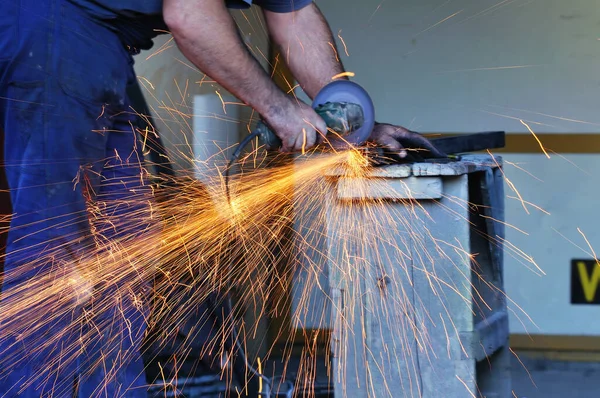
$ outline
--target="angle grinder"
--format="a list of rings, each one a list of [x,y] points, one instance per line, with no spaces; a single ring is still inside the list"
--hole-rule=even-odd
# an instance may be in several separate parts
[[[370,136],[375,124],[375,114],[373,102],[367,92],[359,84],[346,80],[336,80],[323,87],[313,100],[312,107],[324,120],[328,128],[328,132],[323,143],[318,146],[323,150],[343,150],[358,147],[367,141]],[[281,139],[261,120],[253,132],[244,138],[236,148],[231,157],[225,172],[225,181],[227,198],[230,202],[229,185],[230,170],[233,164],[240,156],[243,150],[253,139],[258,138],[263,145],[269,150],[277,150],[282,146]]]
[[[324,149],[344,150],[359,146],[369,138],[375,124],[373,103],[367,92],[359,84],[346,80],[338,80],[330,83],[322,88],[312,102],[312,106],[316,113],[323,118],[327,126],[329,135],[325,139]],[[267,149],[279,149],[282,141],[271,131],[267,125],[261,122],[257,127],[256,132],[260,141],[266,145]]]

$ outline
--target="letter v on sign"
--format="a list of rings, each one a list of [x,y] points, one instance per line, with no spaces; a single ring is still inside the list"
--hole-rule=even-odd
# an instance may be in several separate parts
[[[600,282],[600,264],[596,264],[593,266],[593,270],[590,275],[587,268],[585,262],[579,261],[577,265],[582,288],[587,302],[592,302],[596,294],[598,286]]]

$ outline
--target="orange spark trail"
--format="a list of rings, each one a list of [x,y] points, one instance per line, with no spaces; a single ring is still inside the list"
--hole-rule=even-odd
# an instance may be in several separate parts
[[[439,21],[438,22],[423,30],[414,35],[414,37],[416,37],[430,30],[443,23],[459,14],[465,10],[460,10]]]
[[[355,75],[355,73],[353,72],[344,72],[337,74],[332,77],[331,80],[335,80],[341,77],[354,77]]]
[[[348,51],[347,46],[342,36],[341,35],[341,29],[339,33],[338,32],[338,37],[340,40],[343,46],[346,56],[349,56],[349,52]]]
[[[334,43],[328,42],[329,45],[332,49],[336,58],[336,62],[337,60],[339,63],[339,58],[338,53],[335,47]]]
[[[578,226],[577,228],[578,232],[581,234],[589,248],[597,264],[600,266],[600,262],[591,244],[583,232]]]
[[[548,153],[546,151],[541,142],[537,136],[530,127],[529,125],[522,120],[519,120],[529,131],[531,133],[538,143],[541,149],[549,160],[550,158],[550,157]]]
[[[510,69],[515,69],[528,68],[532,67],[541,66],[542,65],[537,65],[531,64],[533,65],[512,65],[506,66],[486,67],[476,68],[460,69],[445,71],[437,72],[441,74],[446,73],[464,72],[481,71],[499,70]]]

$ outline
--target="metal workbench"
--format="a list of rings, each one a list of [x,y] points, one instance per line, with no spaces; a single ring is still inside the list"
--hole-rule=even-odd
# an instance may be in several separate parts
[[[297,328],[330,330],[331,376],[336,397],[472,397],[503,398],[511,396],[508,338],[508,318],[503,282],[504,208],[502,158],[483,155],[469,155],[460,161],[405,164],[396,164],[374,168],[360,177],[350,175],[340,170],[325,170],[319,194],[297,197],[297,233],[311,244],[298,248],[304,255],[298,256],[299,268],[295,281],[293,322]]]

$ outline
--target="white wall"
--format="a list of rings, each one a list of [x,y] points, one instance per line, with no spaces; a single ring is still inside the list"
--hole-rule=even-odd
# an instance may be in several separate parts
[[[318,0],[319,5],[330,21],[334,33],[340,32],[351,56],[341,55],[347,69],[356,73],[355,80],[364,85],[374,99],[378,119],[405,125],[422,132],[471,132],[489,130],[505,130],[509,132],[528,132],[518,119],[523,119],[536,132],[559,133],[597,133],[600,125],[598,98],[600,86],[600,4],[593,0],[427,0],[366,0],[347,6],[347,2]],[[600,334],[597,306],[570,306],[570,262],[572,258],[591,257],[566,239],[587,250],[587,245],[576,228],[580,227],[592,245],[600,252],[600,233],[596,232],[598,187],[596,173],[600,165],[600,155],[565,155],[567,160],[555,155],[549,160],[542,155],[506,155],[505,159],[526,170],[507,164],[505,172],[524,198],[551,213],[547,215],[531,207],[528,215],[517,200],[506,198],[507,222],[525,231],[527,236],[508,226],[507,239],[537,261],[543,272],[505,252],[506,292],[527,315],[512,304],[511,328],[513,333],[554,334]],[[517,196],[506,186],[506,196]]]
[[[511,314],[511,331],[515,333],[583,335],[600,335],[600,322],[598,318],[598,305],[570,305],[570,263],[572,258],[593,258],[586,239],[598,250],[600,246],[600,232],[597,227],[598,219],[598,182],[597,171],[600,161],[599,155],[575,155],[553,156],[549,160],[543,155],[510,155],[504,157],[515,165],[505,164],[506,175],[514,183],[523,199],[541,207],[544,212],[526,204],[527,212],[515,193],[506,185],[507,221],[513,226],[506,229],[507,240],[531,257],[541,270],[513,249],[505,249],[505,273],[507,294],[514,303],[508,303],[516,313]],[[518,167],[526,169],[527,173],[521,171]]]
[[[532,125],[533,130],[549,132],[596,132],[600,123],[597,101],[600,78],[598,72],[600,65],[600,7],[595,0],[426,0],[366,0],[352,3],[352,8],[342,1],[318,0],[318,4],[326,15],[335,34],[340,30],[350,55],[342,57],[348,70],[355,72],[357,81],[364,85],[374,98],[379,119],[405,124],[421,131],[478,131],[492,128],[526,132],[526,128],[511,116],[541,123]],[[581,120],[586,123],[578,123],[537,115],[533,112]],[[472,69],[525,66],[521,68],[480,70]],[[458,12],[455,16],[435,26],[438,22]],[[494,115],[488,112],[503,114],[507,117]]]

